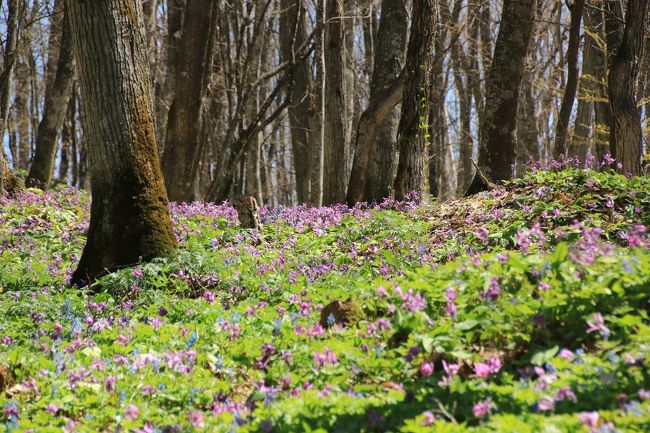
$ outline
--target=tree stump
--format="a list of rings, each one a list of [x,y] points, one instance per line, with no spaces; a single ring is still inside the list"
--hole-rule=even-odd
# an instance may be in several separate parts
[[[233,204],[238,213],[238,217],[241,227],[247,229],[253,229],[260,230],[262,226],[259,215],[259,209],[256,200],[253,196],[241,196],[235,200]]]

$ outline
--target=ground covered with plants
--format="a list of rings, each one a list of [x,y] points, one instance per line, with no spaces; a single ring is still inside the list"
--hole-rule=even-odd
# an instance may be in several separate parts
[[[383,203],[377,206],[263,209],[261,232],[241,230],[233,207],[203,203],[171,206],[180,248],[173,257],[126,269],[102,278],[91,290],[73,290],[65,285],[80,255],[88,219],[88,196],[75,190],[31,191],[18,199],[1,202],[0,215],[0,431],[67,432],[360,432],[650,432],[650,180],[574,168],[555,172],[535,171],[503,188],[448,203]]]

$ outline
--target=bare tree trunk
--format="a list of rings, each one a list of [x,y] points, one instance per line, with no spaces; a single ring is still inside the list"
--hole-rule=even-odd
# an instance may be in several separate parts
[[[567,66],[568,71],[565,91],[558,119],[556,133],[554,151],[554,158],[558,160],[567,155],[567,137],[569,129],[569,124],[574,102],[578,87],[579,79],[578,57],[580,42],[580,30],[585,0],[574,0],[573,4],[569,6],[571,15],[571,21],[569,35],[569,43],[566,56]]]
[[[3,68],[0,74],[0,142],[3,142],[4,134],[8,122],[10,106],[10,96],[15,65],[17,61],[18,53],[17,49],[21,26],[19,15],[24,12],[25,6],[25,0],[8,0],[7,34],[4,51]],[[0,151],[0,197],[4,196],[6,192],[11,196],[16,194],[20,188],[20,184],[14,173],[9,168],[3,147]]]
[[[398,119],[398,114],[395,108],[401,101],[404,84],[403,79],[399,77],[401,62],[404,56],[408,27],[408,13],[405,3],[385,0],[382,3],[382,13],[377,38],[373,72],[370,87],[370,99],[367,108],[360,118],[358,123],[353,164],[348,187],[346,201],[351,206],[360,201],[379,201],[389,195],[389,188],[396,155],[396,130]]]
[[[57,138],[65,117],[69,98],[71,93],[74,73],[74,60],[72,50],[71,35],[67,13],[62,11],[64,15],[59,27],[60,35],[60,47],[56,64],[47,67],[57,70],[52,82],[47,83],[46,87],[45,106],[43,116],[39,124],[34,157],[26,183],[30,187],[47,188],[50,182],[57,149]]]
[[[643,45],[647,23],[647,16],[649,0],[628,0],[624,30],[618,52],[613,59],[609,71],[609,88],[610,102],[613,118],[612,129],[610,133],[610,150],[613,156],[622,166],[623,172],[637,175],[641,175],[642,133],[640,115],[636,102],[636,90],[639,67],[639,60],[643,51]]]
[[[71,284],[77,286],[85,285],[108,271],[169,254],[177,246],[168,209],[168,203],[158,157],[154,126],[154,114],[145,34],[143,26],[141,3],[128,0],[96,0],[91,3],[72,0],[66,0],[65,6],[69,13],[74,53],[78,66],[82,95],[82,122],[88,143],[92,185],[92,200],[90,224],[86,243],[77,270],[72,274]]]
[[[511,178],[516,160],[516,127],[520,89],[533,30],[536,7],[536,0],[504,0],[503,12],[493,60],[486,85],[486,100],[480,134],[479,165],[490,181],[494,182]],[[485,182],[477,172],[467,194],[478,192],[486,187]]]
[[[435,56],[432,65],[431,96],[431,102],[429,108],[429,120],[431,135],[431,141],[428,154],[428,181],[429,191],[432,196],[437,198],[442,196],[444,186],[443,163],[445,156],[451,145],[448,128],[448,116],[446,105],[447,75],[444,70],[445,56],[445,46],[447,42],[447,33],[443,29],[440,21],[438,21],[435,38],[434,49]]]
[[[162,165],[169,197],[173,201],[192,201],[197,170],[202,150],[199,138],[204,115],[205,99],[211,74],[217,15],[216,4],[213,0],[188,0],[185,12],[180,54],[175,81],[175,95],[168,116],[165,149],[162,159]]]
[[[297,188],[298,204],[310,202],[313,160],[310,136],[311,132],[309,122],[310,111],[312,108],[311,69],[307,60],[297,60],[297,48],[303,44],[306,38],[305,19],[305,11],[302,0],[282,0],[281,31],[281,55],[284,62],[299,62],[292,77],[292,82],[287,91],[291,101],[288,111],[291,133],[294,166]]]
[[[412,191],[421,195],[424,190],[424,174],[428,128],[422,125],[423,119],[427,120],[429,99],[428,94],[430,88],[431,72],[436,24],[437,4],[435,0],[413,0],[413,20],[409,40],[406,60],[405,77],[406,81],[402,102],[402,111],[399,129],[399,159],[394,186],[396,200],[404,200]]]
[[[605,154],[609,148],[609,132],[611,128],[612,120],[611,109],[608,102],[608,86],[607,79],[608,58],[607,53],[599,44],[598,49],[594,51],[594,65],[595,69],[594,74],[597,86],[595,95],[596,99],[595,104],[595,121],[596,127],[594,143],[595,153],[598,162],[602,161]],[[588,19],[593,20],[593,32],[602,40],[606,40],[606,22],[602,10],[596,8],[588,15]]]
[[[324,76],[326,89],[325,94],[325,111],[324,116],[325,138],[323,143],[324,151],[323,196],[323,204],[328,205],[344,202],[346,193],[345,188],[346,169],[345,158],[345,130],[344,117],[345,113],[344,74],[344,36],[342,20],[343,13],[342,0],[326,0],[325,50],[324,55],[325,71]]]

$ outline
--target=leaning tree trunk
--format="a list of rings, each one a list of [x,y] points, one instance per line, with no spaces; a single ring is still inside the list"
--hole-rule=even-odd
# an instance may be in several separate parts
[[[493,182],[510,179],[513,173],[513,166],[516,161],[516,128],[520,89],[525,70],[527,56],[534,25],[534,19],[536,8],[536,0],[505,0],[494,55],[486,85],[486,99],[480,133],[479,166],[488,179]],[[471,194],[485,189],[487,185],[481,174],[477,173],[467,193]]]
[[[85,246],[77,270],[72,274],[71,284],[82,287],[108,271],[169,254],[177,246],[168,209],[168,203],[157,151],[154,127],[154,113],[149,74],[149,62],[142,16],[141,3],[128,0],[95,0],[91,2],[72,0],[66,0],[65,6],[69,13],[75,59],[78,63],[79,77],[82,95],[82,123],[87,141],[91,180],[92,199],[90,225]]]
[[[343,67],[344,57],[344,36],[342,20],[343,13],[342,0],[326,0],[325,50],[324,54],[325,72],[324,76],[325,88],[324,102],[325,106],[324,121],[325,132],[324,139],[323,205],[342,203],[345,199],[345,181],[346,177],[345,150],[345,128],[344,124],[345,104]]]
[[[377,202],[389,195],[391,177],[396,159],[396,128],[398,124],[398,113],[395,107],[401,102],[404,81],[400,76],[400,65],[404,56],[408,33],[408,11],[405,3],[388,0],[383,0],[381,11],[381,19],[377,35],[377,44],[375,50],[374,67],[370,87],[370,99],[367,108],[360,117],[358,124],[353,164],[348,186],[346,201],[351,206],[360,201]]]
[[[39,124],[36,141],[35,154],[26,183],[30,187],[47,188],[50,182],[57,149],[57,138],[65,117],[69,98],[71,93],[74,73],[74,61],[72,51],[71,35],[67,13],[64,9],[64,18],[59,22],[60,40],[60,46],[56,69],[56,74],[53,81],[47,83],[45,104],[43,116]],[[48,65],[48,69],[55,67]]]
[[[569,35],[569,43],[566,56],[567,67],[568,71],[566,85],[557,124],[553,157],[558,160],[567,155],[567,137],[569,129],[569,123],[578,87],[579,77],[578,59],[580,43],[580,30],[585,0],[575,0],[570,7],[571,21]]]
[[[643,138],[639,111],[636,102],[636,87],[639,68],[639,60],[642,54],[646,27],[646,22],[649,0],[629,0],[627,6],[625,26],[620,45],[617,52],[612,61],[609,72],[609,94],[613,120],[610,135],[610,150],[613,156],[622,166],[623,172],[635,175],[641,175],[642,142]]]
[[[170,200],[175,201],[193,201],[194,183],[202,149],[199,140],[207,90],[211,75],[213,52],[214,34],[216,25],[217,7],[213,0],[188,0],[185,10],[181,47],[175,82],[175,95],[169,112],[162,164],[166,185]]]
[[[436,23],[436,12],[437,6],[435,0],[413,0],[413,18],[408,46],[405,69],[404,73],[406,82],[402,100],[402,109],[399,130],[399,159],[394,186],[395,198],[402,201],[412,192],[420,194],[424,191],[424,176],[428,128],[422,125],[424,119],[428,118],[428,105]]]

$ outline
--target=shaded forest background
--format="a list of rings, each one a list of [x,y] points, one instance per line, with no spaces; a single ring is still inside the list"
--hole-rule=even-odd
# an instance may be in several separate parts
[[[400,143],[405,111],[400,105],[411,84],[405,70],[415,71],[422,62],[427,76],[418,78],[421,91],[415,131],[424,146],[422,189],[436,197],[448,198],[464,194],[474,179],[484,113],[489,72],[496,65],[495,46],[502,21],[503,3],[496,0],[397,1],[393,0],[257,0],[242,1],[184,0],[145,0],[143,6],[155,108],[156,135],[169,198],[174,201],[205,200],[219,201],[244,194],[271,206],[383,200],[393,194],[398,167]],[[612,151],[610,131],[614,119],[610,98],[609,73],[625,37],[626,14],[633,6],[647,12],[647,0],[533,0],[520,2],[535,8],[532,27],[518,21],[511,24],[532,30],[516,110],[516,159],[513,175],[521,174],[530,159],[537,161],[594,155],[594,166]],[[79,94],[69,27],[61,0],[3,0],[0,15],[2,73],[0,77],[0,128],[8,167],[26,176],[28,186],[46,187],[53,181],[88,188],[87,144],[80,123]],[[646,42],[640,57],[634,59],[634,93],[640,117],[645,119],[650,108],[650,44]],[[408,66],[407,51],[413,49],[414,65]],[[636,20],[647,28],[646,12]]]

